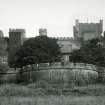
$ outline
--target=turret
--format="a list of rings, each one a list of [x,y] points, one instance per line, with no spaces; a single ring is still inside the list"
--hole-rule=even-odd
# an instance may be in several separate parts
[[[39,36],[47,36],[47,29],[42,28],[40,29],[39,30]]]

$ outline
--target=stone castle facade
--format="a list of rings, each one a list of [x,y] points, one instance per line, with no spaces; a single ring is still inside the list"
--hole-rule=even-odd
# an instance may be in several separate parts
[[[8,38],[4,37],[4,35],[2,31],[0,29],[0,62],[3,63],[7,63],[7,62],[8,50],[7,52],[8,48]]]
[[[75,26],[73,26],[73,32],[74,36],[73,38],[69,37],[51,37],[59,40],[57,42],[60,47],[62,55],[62,60],[66,62],[70,61],[69,60],[69,57],[71,52],[76,49],[79,49],[81,45],[81,41],[85,41],[90,39],[97,38],[101,37],[103,30],[103,21],[101,20],[100,19],[99,23],[79,23],[78,19],[77,21],[76,19]],[[10,66],[11,62],[11,60],[15,57],[13,57],[17,50],[24,42],[24,40],[28,40],[27,39],[25,36],[25,30],[23,29],[10,29],[9,32],[9,42],[8,47],[9,45],[8,56],[8,63]],[[39,29],[39,34],[40,36],[45,35],[47,36],[47,29],[41,29],[43,28]]]
[[[10,67],[11,65],[11,63],[17,50],[19,49],[21,45],[23,45],[25,37],[25,30],[23,29],[9,29],[9,44],[8,57],[8,63]],[[12,58],[12,59],[11,60],[11,58]]]
[[[103,31],[103,20],[100,20],[99,23],[79,23],[79,20],[76,20],[75,22],[75,26],[73,27],[74,39],[77,40],[81,39],[80,40],[82,39],[83,40],[87,40],[95,38],[97,38],[101,37],[101,35]]]

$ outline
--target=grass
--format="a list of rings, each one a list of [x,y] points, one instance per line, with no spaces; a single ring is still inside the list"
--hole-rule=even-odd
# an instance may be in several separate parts
[[[47,96],[43,97],[1,97],[0,100],[0,105],[105,105],[105,96],[96,96],[98,97],[94,96],[95,97],[89,96],[83,97],[79,97],[73,96],[75,97],[67,96]]]
[[[48,89],[45,89],[48,87],[44,87],[44,84],[42,85],[39,84],[40,87],[37,86],[37,84],[22,85],[10,84],[5,84],[0,86],[0,105],[105,105],[105,85],[101,85],[97,84],[98,85],[92,85],[79,87],[75,87],[72,89],[70,88],[62,89],[63,94],[59,94],[58,95],[57,90],[53,90],[50,86],[50,91],[55,91],[56,94],[55,95],[51,93],[48,94]],[[59,89],[58,87],[58,91],[60,91]]]
[[[39,82],[41,83],[35,84],[35,83],[27,85],[23,85],[9,84],[5,84],[0,86],[0,97],[3,96],[7,96],[5,97],[12,96],[19,96],[23,97],[32,96],[30,97],[34,96],[34,97],[38,96],[53,95],[59,96],[61,95],[80,96],[105,96],[105,85],[98,85],[100,84],[94,85],[74,87],[73,88],[69,87],[65,88],[66,87],[57,86],[59,87],[55,86],[57,87],[54,86],[54,87],[51,85],[45,82],[46,83],[42,82]]]
[[[42,88],[32,89],[28,88],[25,86],[18,85],[12,84],[3,84],[5,85],[1,85],[0,88],[0,97],[3,96],[8,96],[6,97],[11,96],[23,96],[21,97],[33,96],[44,95],[44,90]]]

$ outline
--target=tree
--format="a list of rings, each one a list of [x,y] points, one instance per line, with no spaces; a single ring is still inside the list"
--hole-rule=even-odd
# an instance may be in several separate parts
[[[103,38],[99,39],[95,39],[89,40],[85,42],[84,43],[79,50],[74,51],[72,52],[70,57],[70,61],[75,62],[89,63],[92,64],[99,66],[101,66],[105,67],[105,51],[104,42]]]
[[[36,36],[38,37],[28,39],[28,40],[24,42],[23,46],[21,46],[15,55],[13,62],[13,65],[16,67],[20,67],[31,64],[40,63],[52,62],[59,61],[60,59],[60,49],[57,43],[57,40],[49,38],[50,37],[44,36]]]

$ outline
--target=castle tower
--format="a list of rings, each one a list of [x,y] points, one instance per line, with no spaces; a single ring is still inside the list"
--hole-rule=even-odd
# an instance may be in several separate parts
[[[47,36],[47,29],[41,28],[39,30],[39,36]]]
[[[8,45],[6,38],[6,36],[5,38],[2,30],[0,30],[0,63],[7,63],[8,53],[7,49]]]
[[[8,63],[10,67],[12,67],[11,63],[14,58],[15,52],[16,54],[17,49],[19,49],[21,45],[23,45],[24,40],[25,36],[25,30],[23,29],[9,29],[9,46],[8,59]]]
[[[3,32],[0,30],[0,38],[3,38],[4,36]]]
[[[100,38],[103,30],[103,20],[100,20],[99,23],[80,23],[77,19],[75,22],[75,26],[73,27],[74,39],[77,40],[81,40],[82,38],[83,41],[88,40],[95,38]]]

